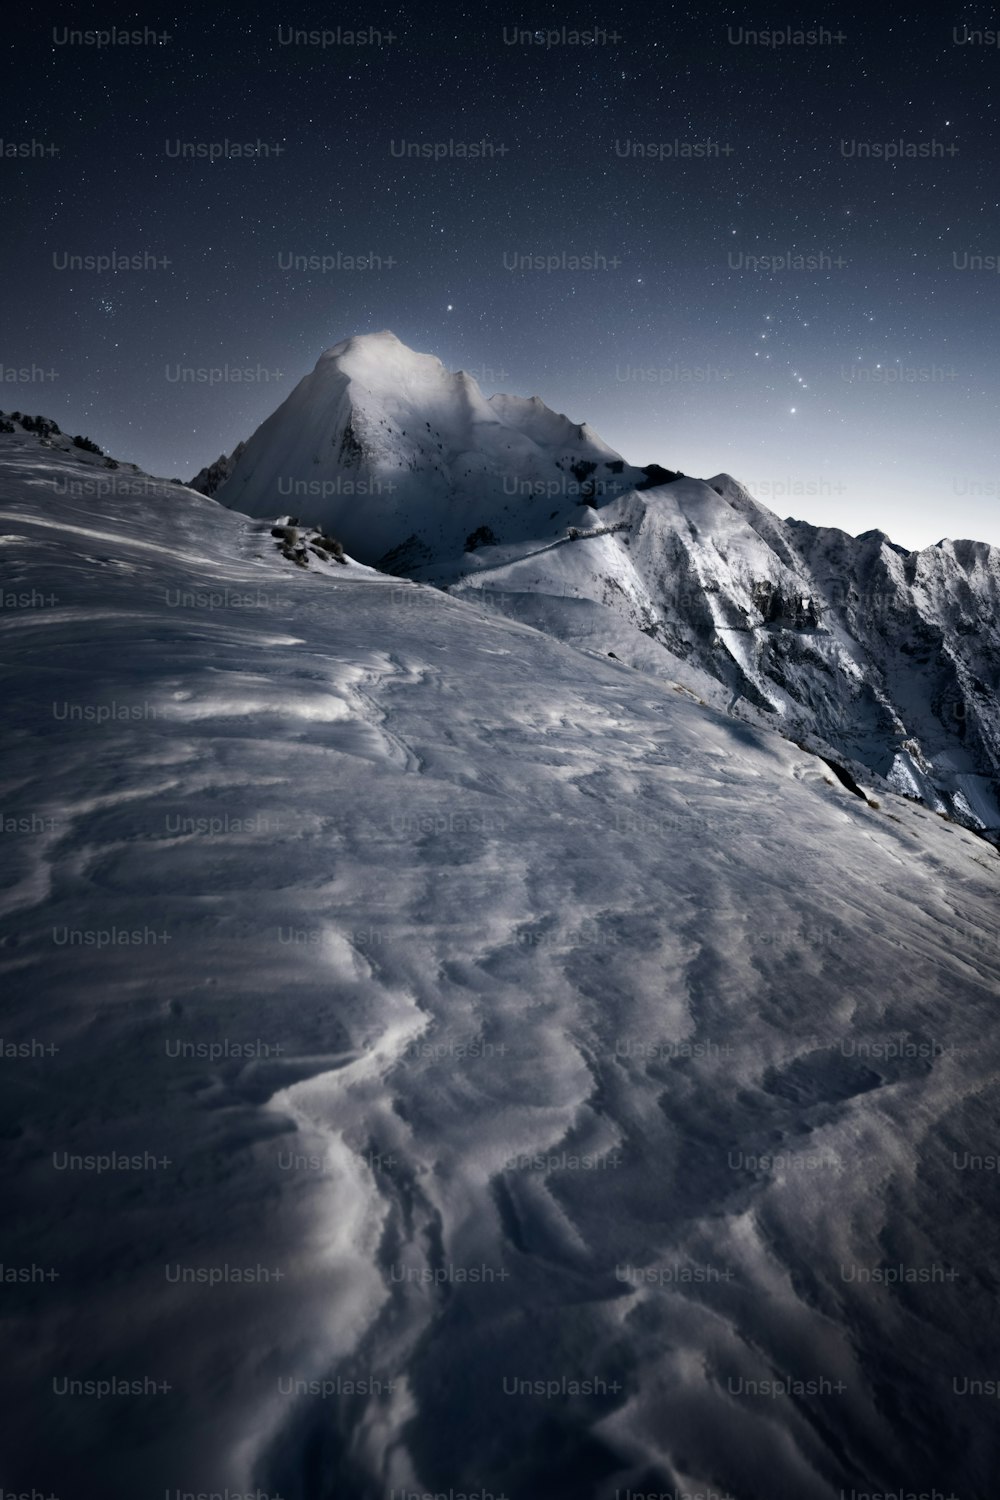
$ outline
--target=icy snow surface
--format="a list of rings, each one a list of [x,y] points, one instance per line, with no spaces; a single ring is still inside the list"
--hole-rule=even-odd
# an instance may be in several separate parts
[[[836,1500],[842,1490],[931,1489],[986,1500],[997,1474],[996,1399],[960,1393],[962,1380],[996,1377],[998,1173],[959,1164],[997,1149],[998,856],[982,839],[889,792],[872,808],[790,741],[700,703],[689,687],[577,649],[432,588],[348,565],[300,570],[280,557],[266,527],[180,486],[109,475],[96,463],[17,434],[0,438],[4,700],[2,949],[5,1266],[53,1267],[59,1279],[5,1286],[4,1485],[74,1499],[259,1488],[292,1500],[485,1490],[515,1500],[612,1500],[617,1491],[718,1493],[742,1500]],[[170,1390],[104,1397],[59,1394],[61,1380],[163,1381]],[[854,1271],[897,1265],[942,1269],[929,1283],[884,1285]],[[212,1286],[180,1274],[229,1267],[282,1273]],[[66,1160],[115,1152],[139,1155],[140,1166],[99,1172]],[[9,1046],[33,1041],[59,1052],[21,1058]]]

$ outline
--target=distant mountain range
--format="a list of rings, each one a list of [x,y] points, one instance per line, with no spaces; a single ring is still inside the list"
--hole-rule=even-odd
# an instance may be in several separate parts
[[[774,515],[727,474],[696,480],[655,464],[633,467],[589,428],[551,410],[538,397],[484,396],[473,378],[383,332],[350,338],[324,353],[313,370],[249,439],[197,475],[191,486],[246,515],[273,518],[291,512],[338,536],[351,555],[379,569],[442,587],[642,670],[665,673],[713,703],[840,757],[851,771],[902,792],[996,839],[1000,834],[1000,550],[982,542],[950,540],[910,553],[874,529],[858,537]]]

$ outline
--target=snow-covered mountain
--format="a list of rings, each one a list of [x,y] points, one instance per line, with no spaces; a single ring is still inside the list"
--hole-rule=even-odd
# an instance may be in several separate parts
[[[758,723],[766,718],[790,738],[826,746],[855,769],[993,836],[1000,831],[1000,552],[984,543],[947,541],[909,555],[878,531],[853,538],[845,533],[775,517],[726,474],[704,482],[686,478],[647,493],[621,495],[600,508],[593,526],[572,539],[494,562],[485,550],[451,587],[461,596],[496,600],[496,607],[581,645],[610,652],[634,666],[676,675],[676,657],[713,678],[729,707]]]
[[[537,535],[542,516],[579,509],[584,497],[617,493],[650,481],[645,470],[631,468],[587,427],[551,411],[539,400],[500,395],[485,400],[476,381],[464,371],[449,372],[438,358],[413,352],[388,331],[349,338],[323,354],[315,367],[231,459],[217,461],[231,471],[216,491],[222,502],[251,516],[265,517],[296,508],[339,534],[350,552],[400,573],[457,555],[489,541],[479,528],[499,529],[504,541],[526,541]],[[206,489],[200,475],[193,487]]]
[[[235,455],[216,494],[225,505],[260,518],[295,510],[340,535],[349,551],[369,564],[443,587],[641,669],[678,677],[755,723],[763,714],[791,738],[825,746],[859,773],[914,796],[995,838],[1000,835],[1000,552],[986,544],[951,540],[909,555],[878,531],[858,536],[775,516],[725,473],[703,482],[653,464],[635,469],[588,428],[550,410],[537,397],[483,396],[475,380],[407,347],[388,332],[351,338],[331,349]]]
[[[317,558],[300,567],[297,544],[201,495],[14,425],[0,440],[4,751],[0,936],[5,1360],[0,1375],[4,1491],[106,1500],[193,1493],[386,1500],[423,1493],[557,1500],[692,1494],[747,1500],[838,1500],[843,1494],[924,1492],[987,1500],[995,1488],[998,1033],[997,856],[980,838],[893,793],[857,797],[809,751],[698,699],[685,679],[636,671],[427,585]],[[769,545],[717,494],[731,530],[701,548],[756,569]],[[920,587],[950,599],[950,551]]]

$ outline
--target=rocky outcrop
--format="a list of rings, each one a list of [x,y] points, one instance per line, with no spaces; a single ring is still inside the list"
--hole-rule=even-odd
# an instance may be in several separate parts
[[[189,487],[209,497],[213,497],[230,476],[245,448],[245,443],[241,441],[229,456],[223,454],[213,463],[202,469],[189,483]]]

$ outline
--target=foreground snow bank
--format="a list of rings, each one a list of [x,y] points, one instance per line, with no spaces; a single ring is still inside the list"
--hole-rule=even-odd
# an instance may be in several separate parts
[[[618,1491],[713,1491],[747,1500],[829,1500],[843,1490],[931,1489],[984,1498],[994,1468],[994,1408],[975,1382],[995,1376],[997,1023],[996,855],[976,837],[890,794],[875,809],[837,783],[820,759],[657,680],[440,593],[353,567],[297,568],[278,555],[268,531],[177,485],[83,489],[84,462],[16,435],[0,440],[5,754],[2,944],[6,1248],[7,1325],[5,1484],[78,1497],[259,1489],[294,1500],[426,1490],[609,1500]]]

